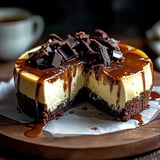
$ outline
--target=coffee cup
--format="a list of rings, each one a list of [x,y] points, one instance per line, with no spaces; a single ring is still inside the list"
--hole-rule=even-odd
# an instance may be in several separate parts
[[[36,41],[42,36],[44,29],[45,25],[43,17],[39,15],[35,15],[28,10],[27,10],[23,8],[5,7],[1,7],[3,8],[0,8],[0,60],[3,61],[9,61],[17,59],[23,52],[29,49],[33,46]]]

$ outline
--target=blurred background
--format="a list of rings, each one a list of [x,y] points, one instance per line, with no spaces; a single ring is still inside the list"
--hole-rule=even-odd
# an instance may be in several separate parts
[[[45,23],[46,25],[44,33],[46,35],[51,32],[55,32],[58,34],[62,34],[70,33],[81,30],[90,31],[95,28],[99,28],[105,31],[110,34],[120,34],[126,36],[144,36],[145,32],[149,28],[160,19],[159,8],[158,1],[156,0],[100,0],[65,0],[43,1],[35,1],[35,2],[27,0],[13,0],[9,2],[5,0],[0,0],[0,7],[12,6],[25,8],[29,10],[34,14],[38,14],[44,17]]]

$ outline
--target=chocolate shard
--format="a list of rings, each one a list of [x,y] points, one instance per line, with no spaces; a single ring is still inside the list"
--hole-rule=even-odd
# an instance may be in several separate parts
[[[90,66],[98,64],[104,64],[106,68],[108,66],[109,66],[112,61],[119,61],[124,59],[123,54],[120,49],[119,46],[119,41],[109,37],[104,31],[100,29],[96,29],[94,33],[95,34],[91,36],[82,31],[76,33],[72,36],[73,35],[68,34],[67,38],[63,40],[62,38],[57,35],[53,33],[49,35],[49,38],[47,42],[43,44],[41,48],[35,53],[30,53],[29,55],[29,59],[25,61],[30,65],[36,68],[42,69],[54,67],[62,67],[65,62],[78,58],[81,60],[84,60],[87,65]]]
[[[122,60],[123,58],[123,53],[122,52],[117,50],[113,50],[112,57],[113,58],[117,59],[118,60]]]
[[[99,52],[99,49],[101,45],[101,43],[100,43],[95,39],[90,39],[91,43],[90,44],[91,48],[96,52]]]
[[[72,48],[74,45],[76,41],[76,40],[77,39],[69,34],[67,37],[67,38],[65,42]]]
[[[52,62],[52,66],[55,67],[60,67],[63,61],[63,59],[61,55],[56,51],[58,50],[55,50],[55,52],[53,56]]]
[[[73,51],[67,43],[65,43],[65,44],[57,49],[57,50],[64,59],[66,61],[68,61],[69,60],[77,57],[76,53]]]
[[[44,58],[38,58],[40,59],[36,59],[37,66],[38,65],[39,65],[43,63],[44,62]]]
[[[73,49],[75,49],[80,43],[81,42],[77,40],[73,43],[72,48]]]
[[[100,51],[103,58],[104,64],[105,67],[109,66],[111,61],[109,54],[106,48],[106,47],[101,45],[99,48],[100,48]]]
[[[79,52],[79,57],[83,58],[84,57],[85,57],[87,53],[92,52],[94,52],[90,46],[89,45],[89,44],[82,40],[80,40],[78,44],[78,41],[77,43],[74,47],[73,49],[75,49],[78,54]]]
[[[119,41],[116,40],[112,38],[108,39],[104,39],[103,42],[105,42],[105,45],[112,49],[113,51],[113,49],[116,50],[120,50],[118,43],[119,45]]]

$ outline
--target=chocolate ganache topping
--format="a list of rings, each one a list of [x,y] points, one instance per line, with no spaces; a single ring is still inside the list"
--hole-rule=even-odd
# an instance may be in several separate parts
[[[53,33],[49,35],[49,39],[42,46],[38,51],[29,53],[29,59],[26,60],[27,64],[35,68],[43,70],[44,69],[55,67],[61,67],[67,62],[77,58],[86,62],[86,65],[104,64],[105,67],[108,67],[110,65],[111,61],[123,61],[124,57],[119,47],[119,41],[109,37],[103,30],[97,29],[96,29],[93,34],[93,35],[86,34],[86,33],[82,31],[78,32],[73,35],[68,35],[66,39],[63,39],[57,35]]]

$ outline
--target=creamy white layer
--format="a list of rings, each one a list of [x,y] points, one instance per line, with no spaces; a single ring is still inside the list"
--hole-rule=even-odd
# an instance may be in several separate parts
[[[152,74],[152,70],[149,62],[144,68],[144,69],[142,72],[138,72],[138,73],[123,77],[122,78],[118,80],[118,83],[114,83],[114,79],[112,82],[111,79],[111,78],[109,74],[107,75],[103,72],[100,77],[96,81],[95,74],[93,70],[88,78],[88,81],[87,86],[90,90],[103,99],[110,105],[113,105],[114,108],[113,109],[117,110],[117,108],[121,109],[124,108],[126,102],[130,100],[131,100],[147,90],[150,90],[152,86],[153,79]],[[144,80],[145,77],[145,82]]]
[[[37,85],[40,78],[40,77],[32,73],[30,73],[26,71],[21,71],[17,64],[16,67],[16,73],[17,71],[19,77],[18,78],[17,82],[15,80],[15,83],[20,83],[17,85],[21,93],[32,99],[36,99],[39,102],[43,104],[47,104],[48,110],[52,111],[57,108],[57,106],[63,102],[64,104],[66,99],[70,99],[72,100],[78,92],[85,84],[85,77],[83,73],[84,69],[84,65],[83,62],[80,62],[75,65],[71,67],[70,66],[70,70],[65,69],[67,70],[61,72],[50,78],[45,79],[41,85],[39,86]],[[28,56],[28,52],[27,52],[21,56],[20,59],[26,59]],[[71,83],[66,80],[70,78],[68,77],[73,77],[69,80],[71,80]],[[74,71],[74,72],[71,71],[75,70]]]

